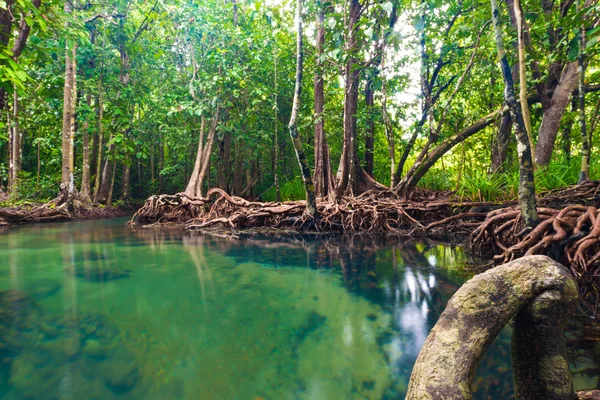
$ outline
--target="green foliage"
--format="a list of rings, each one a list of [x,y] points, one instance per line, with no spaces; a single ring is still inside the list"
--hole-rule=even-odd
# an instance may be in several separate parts
[[[280,190],[281,200],[284,201],[301,200],[305,199],[305,195],[303,183],[299,176],[297,179],[290,181],[285,182],[280,185]],[[276,201],[276,191],[275,187],[271,187],[263,194],[262,198],[266,201]]]

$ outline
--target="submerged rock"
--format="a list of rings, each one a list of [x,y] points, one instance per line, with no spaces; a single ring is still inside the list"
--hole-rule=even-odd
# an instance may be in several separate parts
[[[101,377],[107,386],[117,393],[122,393],[130,391],[135,385],[139,379],[139,372],[133,358],[127,352],[123,351],[116,354],[112,357],[100,363],[97,368],[98,375]]]

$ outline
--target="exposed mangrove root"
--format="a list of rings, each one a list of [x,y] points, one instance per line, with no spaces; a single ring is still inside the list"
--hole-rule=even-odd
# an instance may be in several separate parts
[[[152,196],[136,214],[132,220],[134,224],[175,223],[184,223],[188,229],[201,229],[216,228],[238,230],[257,228],[291,229],[302,232],[339,232],[399,234],[423,228],[422,221],[433,221],[440,215],[450,215],[454,208],[465,209],[482,203],[460,203],[442,202],[425,204],[401,201],[394,193],[387,191],[370,191],[356,197],[343,197],[337,202],[330,202],[325,199],[319,199],[317,206],[320,217],[318,221],[312,220],[304,213],[305,201],[273,202],[253,202],[230,195],[220,189],[211,189],[204,198],[191,198],[184,194]]]
[[[573,389],[572,378],[566,356],[564,330],[567,319],[576,308],[578,291],[575,281],[563,266],[544,256],[530,256],[498,267],[476,276],[460,288],[451,299],[426,341],[419,355],[410,380],[407,398],[411,400],[432,399],[472,399],[471,384],[478,363],[502,328],[514,317],[512,356],[516,398],[526,400],[542,399],[549,400],[569,400],[578,398]],[[600,391],[581,393],[581,399],[600,399]]]
[[[66,202],[59,198],[44,204],[29,205],[16,207],[0,207],[0,226],[28,223],[45,222],[58,222],[79,219],[98,219],[119,216],[125,216],[126,212],[117,208],[105,207],[98,207],[86,204],[76,199],[71,202]]]

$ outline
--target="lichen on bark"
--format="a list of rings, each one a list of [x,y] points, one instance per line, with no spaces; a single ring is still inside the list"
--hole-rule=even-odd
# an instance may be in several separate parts
[[[424,344],[413,371],[409,385],[407,399],[472,399],[470,387],[478,363],[500,331],[516,315],[513,338],[513,367],[515,378],[516,399],[576,399],[568,366],[564,341],[564,325],[568,316],[574,311],[578,296],[577,284],[564,266],[545,256],[528,256],[490,270],[475,277],[463,285],[452,298]]]

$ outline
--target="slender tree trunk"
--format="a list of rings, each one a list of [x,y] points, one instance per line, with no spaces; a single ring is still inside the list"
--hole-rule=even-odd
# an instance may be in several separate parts
[[[131,164],[130,155],[126,154],[123,164],[122,179],[122,189],[121,198],[124,202],[128,202],[130,199],[130,186]]]
[[[80,194],[82,202],[87,203],[91,203],[90,192],[90,131],[90,125],[89,120],[85,120],[83,126],[83,149],[82,178]],[[87,99],[86,99],[88,108],[91,108],[91,94],[87,93]]]
[[[103,142],[103,99],[102,76],[99,81],[98,88],[99,94],[98,94],[96,114],[97,114],[97,127],[98,133],[97,144],[96,167],[96,171],[94,189],[94,197],[93,201],[96,205],[99,201],[99,194],[101,182],[103,176],[102,165],[104,143]]]
[[[382,103],[382,117],[388,144],[388,151],[390,159],[390,188],[393,189],[396,184],[396,167],[395,144],[395,135],[394,128],[387,109],[388,98],[387,85],[387,80],[384,75],[382,78],[382,92],[383,96]],[[382,54],[382,69],[385,69],[385,56]]]
[[[63,115],[62,142],[62,166],[61,191],[63,194],[63,201],[71,204],[75,193],[74,180],[74,153],[73,149],[75,128],[75,116],[74,114],[77,95],[76,88],[76,64],[77,44],[73,40],[71,49],[67,40],[65,55],[65,75],[64,92]],[[66,1],[64,7],[66,14],[72,14],[72,2]]]
[[[585,41],[585,27],[581,25],[580,32],[580,47],[578,57],[578,81],[579,85],[578,89],[579,119],[582,148],[581,171],[580,169],[579,184],[589,179],[589,170],[590,148],[589,140],[586,128],[585,99],[585,59],[584,54],[586,42]]]
[[[277,56],[277,44],[276,37],[274,37],[273,61],[274,79],[274,123],[273,146],[274,155],[272,168],[277,202],[281,202],[281,197],[279,177],[278,168],[279,170],[279,151],[278,128],[279,123],[278,116],[278,91]]]
[[[365,84],[365,103],[367,120],[366,121],[365,155],[365,171],[369,176],[373,177],[374,169],[374,146],[375,132],[374,109],[374,100],[373,79],[371,75],[368,75]]]
[[[356,27],[360,14],[361,5],[358,0],[348,0],[348,12],[346,28],[346,46],[347,60],[345,64],[344,79],[345,77],[344,96],[343,119],[343,130],[344,136],[342,153],[340,163],[338,184],[336,188],[336,197],[340,197],[347,192],[354,194],[357,189],[357,178],[359,165],[357,154],[356,127],[356,119],[358,98],[359,80],[359,72],[357,56],[358,47],[358,43],[356,35]]]
[[[111,167],[111,175],[108,193],[106,203],[106,205],[111,206],[112,204],[114,187],[116,171],[117,164],[116,157],[115,158]]]
[[[19,128],[19,109],[18,92],[15,87],[13,95],[13,99],[12,120],[9,126],[10,135],[9,137],[10,149],[9,172],[9,194],[12,196],[17,196],[19,191],[19,177],[21,170],[22,134]]]
[[[519,98],[524,122],[527,132],[529,144],[532,152],[532,158],[535,159],[534,144],[532,137],[532,130],[528,103],[527,98],[527,85],[526,72],[527,68],[526,63],[526,58],[524,32],[524,23],[520,0],[514,0],[514,12],[516,21],[518,41],[518,55],[519,77]]]
[[[518,150],[520,170],[519,195],[519,203],[524,224],[528,227],[534,227],[538,222],[538,218],[536,206],[533,164],[532,156],[528,137],[520,106],[515,97],[513,80],[511,70],[504,48],[501,27],[499,21],[499,12],[497,0],[491,0],[491,5],[494,29],[497,47],[505,88],[504,92],[505,102],[509,109],[514,126]]]
[[[221,162],[219,170],[219,187],[225,191],[229,191],[230,180],[231,174],[231,136],[229,132],[223,132],[223,138],[220,145],[220,152]]]
[[[302,88],[303,62],[303,57],[302,18],[302,0],[296,0],[296,20],[297,42],[296,67],[295,87],[292,108],[289,125],[289,131],[297,158],[302,174],[306,196],[306,208],[305,213],[315,220],[319,217],[316,202],[316,198],[310,170],[307,159],[303,150],[302,142],[299,136],[297,122],[300,109],[300,104]]]
[[[314,84],[314,140],[315,166],[314,173],[315,193],[317,197],[324,197],[330,195],[333,184],[331,168],[329,158],[329,151],[324,126],[324,106],[325,102],[324,95],[323,64],[321,59],[324,50],[325,36],[325,29],[324,24],[325,12],[321,4],[317,13],[316,46]]]

